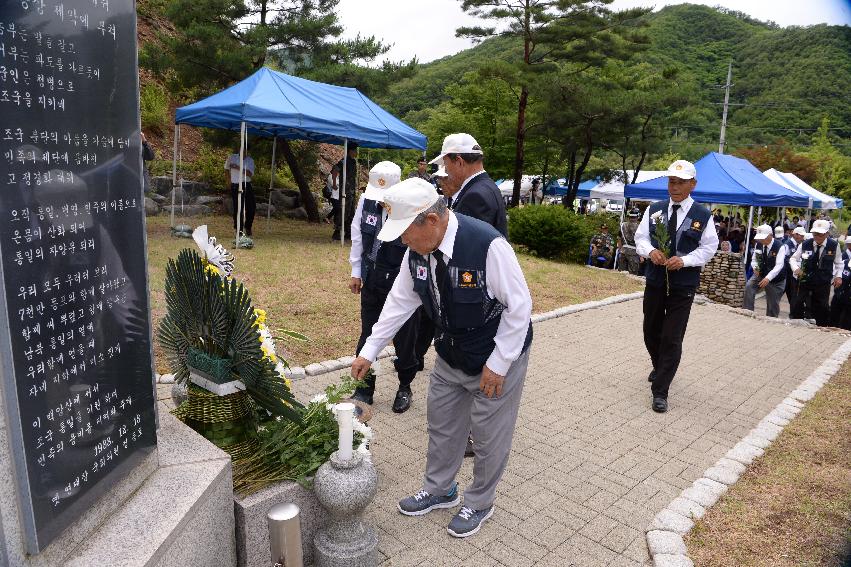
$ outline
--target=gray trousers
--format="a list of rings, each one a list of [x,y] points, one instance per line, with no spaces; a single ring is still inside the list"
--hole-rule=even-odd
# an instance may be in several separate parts
[[[773,317],[778,317],[780,312],[780,301],[785,290],[786,280],[782,272],[780,277],[777,281],[770,283],[764,288],[766,300],[766,316]],[[755,296],[759,290],[759,282],[763,279],[753,274],[746,284],[743,304],[743,308],[753,311],[754,309]]]
[[[488,398],[479,388],[481,375],[471,376],[452,368],[439,356],[431,375],[427,403],[427,422],[429,441],[423,489],[432,494],[447,494],[451,489],[463,461],[468,435],[472,431],[475,452],[472,484],[464,490],[464,504],[478,511],[492,505],[495,499],[495,491],[509,459],[515,425],[528,365],[530,347],[509,367],[500,397]]]

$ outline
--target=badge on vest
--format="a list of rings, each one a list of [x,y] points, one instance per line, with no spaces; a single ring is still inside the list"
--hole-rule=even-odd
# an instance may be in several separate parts
[[[478,271],[474,270],[459,270],[458,275],[458,288],[478,288]]]
[[[416,278],[422,280],[427,280],[428,274],[428,272],[427,267],[423,266],[417,266],[416,274]]]
[[[829,250],[825,252],[827,256],[833,256],[835,251]]]
[[[700,221],[696,220],[694,220],[691,225],[691,229],[695,230],[699,230],[698,231],[702,229],[702,225]]]
[[[368,214],[365,220],[366,224],[372,226],[376,226],[378,221],[378,217],[377,216],[373,214]]]

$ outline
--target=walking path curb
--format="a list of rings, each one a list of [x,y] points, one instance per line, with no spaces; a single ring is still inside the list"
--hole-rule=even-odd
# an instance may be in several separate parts
[[[658,513],[646,531],[647,545],[655,567],[693,567],[693,561],[689,558],[683,538],[694,526],[694,520],[701,518],[710,507],[735,483],[750,464],[774,441],[784,428],[804,407],[841,367],[851,354],[851,339],[848,339],[806,379],[757,424],[744,438],[713,465],[704,472],[703,476],[687,488],[664,509]]]
[[[586,310],[599,308],[631,300],[642,298],[644,291],[618,295],[597,301],[593,301],[564,307],[532,316],[532,322],[536,323]],[[284,373],[292,380],[299,380],[307,377],[335,371],[343,370],[350,367],[354,361],[354,357],[348,356],[310,364],[304,367],[290,367]],[[393,346],[387,346],[378,356],[377,360],[395,356],[395,350]],[[157,375],[157,383],[173,383],[172,375]]]

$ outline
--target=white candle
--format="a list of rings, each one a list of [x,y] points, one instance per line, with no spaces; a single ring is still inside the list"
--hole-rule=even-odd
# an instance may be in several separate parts
[[[341,403],[336,405],[337,413],[337,418],[339,425],[339,433],[338,456],[340,460],[347,461],[352,458],[353,442],[353,420],[354,404],[348,403]]]

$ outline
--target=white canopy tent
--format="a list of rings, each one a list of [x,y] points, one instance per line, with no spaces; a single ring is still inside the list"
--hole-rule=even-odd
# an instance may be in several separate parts
[[[792,173],[781,172],[773,168],[762,172],[771,180],[795,192],[810,198],[810,208],[829,210],[843,208],[843,200],[828,195],[819,191],[808,184]]]
[[[521,185],[520,192],[521,196],[525,196],[529,194],[532,188],[532,181],[537,176],[523,175],[521,178]],[[513,195],[514,183],[512,179],[507,179],[499,184],[498,187],[501,193],[504,197]]]
[[[613,179],[607,182],[600,182],[589,190],[589,198],[596,199],[603,199],[620,201],[624,201],[624,189],[625,185],[623,181],[619,179]],[[640,170],[636,179],[636,183],[645,181],[666,175],[667,171],[648,171]],[[632,180],[633,174],[633,170],[627,170],[627,175],[628,179]]]

